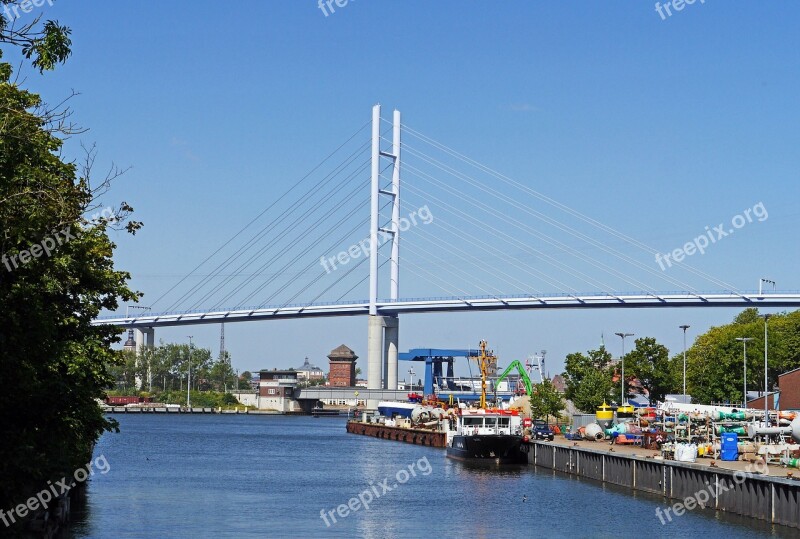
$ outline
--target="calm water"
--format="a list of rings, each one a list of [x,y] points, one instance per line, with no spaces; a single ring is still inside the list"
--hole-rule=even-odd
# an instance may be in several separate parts
[[[654,509],[665,504],[661,499],[523,466],[503,471],[472,467],[446,459],[442,450],[346,434],[344,419],[332,418],[229,415],[186,416],[146,415],[117,415],[122,433],[104,435],[96,447],[96,456],[105,455],[111,469],[90,479],[85,507],[73,516],[72,538],[166,537],[488,537],[703,537],[747,538],[756,536],[797,537],[794,531],[707,511],[694,511],[661,526]],[[355,509],[342,519],[335,509],[361,494],[369,509],[352,502]],[[324,509],[330,527],[319,515]],[[333,510],[336,524],[327,512]]]

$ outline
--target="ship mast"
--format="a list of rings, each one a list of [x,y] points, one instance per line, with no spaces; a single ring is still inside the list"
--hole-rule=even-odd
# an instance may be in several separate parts
[[[480,343],[480,356],[478,357],[478,361],[481,373],[481,386],[480,409],[486,409],[486,382],[488,374],[489,361],[494,357],[490,351],[487,355],[486,348],[488,343],[483,339]]]

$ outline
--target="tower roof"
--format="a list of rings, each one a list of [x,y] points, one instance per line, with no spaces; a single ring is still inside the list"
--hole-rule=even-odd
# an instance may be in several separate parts
[[[331,360],[356,360],[358,357],[353,350],[343,344],[338,347],[332,350],[327,357]]]

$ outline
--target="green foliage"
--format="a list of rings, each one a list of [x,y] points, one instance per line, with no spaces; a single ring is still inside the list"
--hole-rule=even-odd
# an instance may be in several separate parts
[[[669,352],[666,347],[658,343],[653,337],[636,338],[634,350],[625,356],[625,365],[626,383],[635,377],[644,389],[648,392],[651,402],[663,401],[665,395],[673,391],[677,387],[670,365]]]
[[[564,408],[565,402],[562,396],[555,388],[550,380],[546,379],[543,382],[534,386],[532,394],[530,397],[531,415],[535,418],[545,418],[549,423],[549,416],[554,416],[557,422],[560,417],[560,413]]]
[[[578,409],[588,413],[592,413],[601,405],[605,402],[610,402],[614,400],[614,386],[610,372],[606,370],[592,370],[587,373],[582,382],[575,390],[571,399],[573,403]]]
[[[592,412],[605,401],[611,402],[613,385],[610,364],[612,359],[611,354],[602,346],[597,350],[589,350],[586,355],[579,353],[568,354],[565,361],[565,370],[564,377],[566,385],[565,396],[580,410]]]
[[[108,368],[109,374],[114,378],[114,389],[122,395],[127,395],[134,394],[143,388],[135,386],[137,377],[147,380],[146,361],[139,361],[136,354],[132,351],[122,351],[120,361],[109,363]]]
[[[214,391],[204,391],[192,390],[190,394],[191,407],[195,407],[230,408],[243,405],[231,394]],[[186,391],[174,390],[165,392],[161,391],[154,392],[153,396],[154,402],[169,404],[177,404],[185,407],[187,395]]]
[[[749,391],[764,391],[764,319],[758,317],[757,309],[746,309],[735,318],[732,324],[712,328],[698,338],[687,351],[687,390],[698,403],[725,402],[737,403],[742,401],[744,370],[743,344],[735,338],[748,337],[754,339],[747,343],[747,378]],[[779,374],[800,367],[800,311],[773,315],[768,321],[768,388],[772,392]],[[675,360],[683,360],[676,355]]]
[[[197,389],[222,391],[235,388],[236,382],[228,354],[222,359],[212,361],[211,350],[203,348],[190,348],[188,344],[162,343],[152,350],[140,349],[138,357],[134,352],[123,352],[123,362],[108,367],[115,380],[115,389],[122,391],[160,390],[165,391],[175,389],[182,390],[188,378],[188,372],[191,365],[192,388]],[[137,388],[135,381],[137,377],[143,383]],[[152,379],[152,388],[147,382]]]
[[[24,90],[10,81],[12,70],[8,63],[0,63],[0,306],[0,379],[3,383],[0,404],[0,508],[12,507],[47,485],[45,481],[59,478],[89,461],[93,445],[102,432],[116,427],[116,423],[105,418],[96,402],[114,382],[107,366],[125,362],[121,355],[110,347],[119,340],[118,328],[90,325],[103,309],[116,310],[119,301],[137,301],[138,295],[127,287],[128,274],[114,269],[112,258],[114,247],[106,232],[123,218],[122,214],[90,222],[82,217],[99,203],[87,169],[79,175],[75,163],[62,161],[59,116],[45,111],[39,96]],[[49,22],[38,32],[30,24],[14,32],[0,15],[0,44],[18,46],[39,70],[51,69],[69,55],[68,30]],[[30,256],[36,247],[59,236],[63,241],[46,255]]]
[[[748,308],[739,313],[730,324],[712,328],[698,337],[687,351],[687,391],[697,403],[741,403],[743,398],[744,367],[744,346],[737,338],[751,338],[747,345],[747,378],[749,391],[764,391],[764,320],[755,308]],[[637,378],[643,387],[648,390],[652,402],[662,400],[667,393],[682,391],[683,377],[683,351],[670,358],[668,350],[654,339],[647,337],[636,340],[636,348],[625,356],[626,381]],[[611,357],[601,348],[586,355],[578,353],[568,355],[565,362],[566,395],[580,410],[591,411],[604,400],[617,400],[608,392],[612,372],[607,368]],[[800,367],[800,311],[773,315],[768,321],[768,389],[774,391],[778,375]]]
[[[212,364],[209,370],[209,380],[212,386],[218,391],[230,390],[236,386],[235,373],[232,367],[229,354],[225,352],[224,357],[220,358]]]
[[[36,17],[31,21],[21,25],[7,19],[5,9],[0,9],[0,43],[6,43],[20,48],[25,59],[32,60],[32,65],[41,72],[54,69],[57,64],[65,62],[71,53],[71,31],[68,27],[59,25],[57,21],[47,21],[39,28],[40,17]],[[18,0],[0,0],[0,6],[9,6],[9,12],[13,16],[15,8],[18,14],[20,9]]]
[[[755,323],[759,321],[759,313],[757,308],[746,308],[734,318],[733,325],[744,325],[751,324]]]

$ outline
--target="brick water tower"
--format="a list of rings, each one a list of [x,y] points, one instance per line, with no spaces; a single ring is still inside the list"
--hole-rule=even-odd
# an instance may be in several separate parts
[[[356,369],[355,364],[358,357],[350,348],[343,344],[336,348],[327,356],[330,362],[329,385],[336,387],[355,387],[356,383]]]

